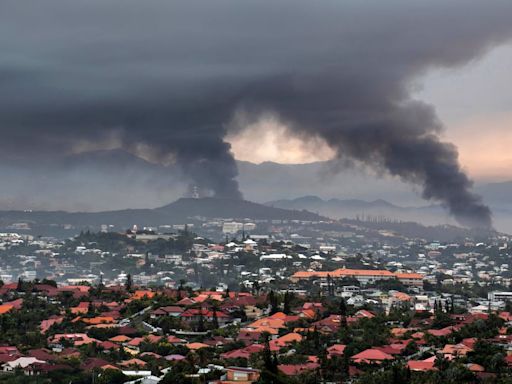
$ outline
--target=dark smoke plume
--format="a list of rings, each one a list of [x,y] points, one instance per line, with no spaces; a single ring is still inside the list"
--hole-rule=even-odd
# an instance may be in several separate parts
[[[225,1],[156,1],[108,0],[24,2],[7,0],[0,7],[0,110],[1,156],[4,161],[53,158],[75,151],[120,148],[153,161],[176,164],[192,183],[221,197],[241,197],[236,180],[237,168],[225,138],[232,115],[241,110],[256,120],[263,113],[275,113],[291,131],[302,137],[321,137],[335,149],[340,159],[348,159],[386,171],[422,188],[424,198],[443,203],[460,223],[471,226],[491,227],[491,212],[471,191],[471,183],[458,164],[456,148],[439,140],[440,124],[432,108],[410,97],[415,80],[431,68],[461,66],[512,36],[512,3],[508,0],[359,1]]]

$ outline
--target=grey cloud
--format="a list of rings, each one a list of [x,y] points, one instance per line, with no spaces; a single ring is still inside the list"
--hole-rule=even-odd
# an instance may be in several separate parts
[[[279,115],[300,137],[321,136],[336,149],[340,159],[347,158],[388,172],[422,187],[424,198],[443,203],[462,224],[474,226],[491,226],[490,211],[471,190],[471,182],[458,165],[456,149],[438,138],[441,125],[431,107],[411,99],[410,90],[418,76],[431,68],[460,66],[512,36],[512,2],[498,0],[485,2],[468,0],[430,1],[258,1],[53,1],[41,2],[3,1],[0,7],[0,131],[3,138],[0,147],[4,159],[53,157],[68,153],[78,140],[98,142],[99,148],[113,130],[118,133],[120,146],[129,152],[142,146],[155,158],[163,161],[171,156],[190,181],[219,196],[239,198],[236,163],[224,138],[234,112],[242,109],[255,118],[268,111]]]

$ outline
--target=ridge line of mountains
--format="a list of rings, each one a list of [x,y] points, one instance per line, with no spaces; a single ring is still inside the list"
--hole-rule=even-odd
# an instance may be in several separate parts
[[[38,211],[0,211],[0,224],[9,221],[45,222],[55,224],[67,224],[84,226],[106,224],[129,227],[134,224],[140,224],[150,226],[169,224],[183,224],[194,217],[243,219],[248,218],[259,220],[289,220],[312,221],[326,220],[327,218],[314,213],[303,210],[284,209],[242,200],[211,198],[180,198],[174,202],[158,208],[138,209],[129,209],[95,212]]]
[[[288,201],[284,200],[269,203],[265,205],[244,200],[209,198],[181,198],[174,202],[158,208],[148,209],[131,209],[97,212],[34,211],[0,211],[0,228],[3,230],[13,223],[30,223],[31,233],[39,235],[43,234],[62,233],[62,229],[56,227],[70,225],[74,227],[66,230],[67,236],[75,234],[81,230],[98,230],[102,224],[113,225],[119,230],[130,228],[135,224],[143,226],[157,226],[164,225],[197,223],[199,218],[216,219],[230,219],[239,221],[248,218],[255,220],[268,220],[327,221],[331,218],[306,210],[276,207],[271,205],[287,205],[303,201],[314,202],[318,204],[330,204],[334,203],[346,206],[347,202],[358,207],[364,206],[397,207],[383,200],[368,202],[353,199],[345,201],[334,199],[327,201],[311,196]],[[372,231],[386,230],[407,237],[443,240],[463,239],[474,235],[481,236],[486,234],[449,225],[426,226],[417,222],[385,220],[363,221],[345,218],[332,226],[332,230],[351,231],[355,226]]]
[[[0,173],[5,181],[0,189],[0,226],[3,218],[20,218],[19,221],[39,219],[58,223],[83,220],[85,224],[96,220],[120,222],[133,221],[133,217],[140,217],[143,222],[168,222],[169,214],[162,211],[166,203],[184,195],[187,186],[176,167],[155,164],[121,150],[105,150],[71,155],[50,164],[29,164],[14,162],[0,165]],[[414,221],[424,225],[455,224],[442,207],[435,205],[428,205],[412,193],[409,186],[397,181],[365,175],[349,169],[334,170],[329,162],[302,164],[281,164],[270,162],[258,164],[238,161],[240,187],[247,201],[266,202],[267,207],[296,210],[291,218],[309,220],[312,214],[334,218],[378,217],[406,221]],[[477,184],[475,190],[493,210],[496,227],[500,230],[512,233],[512,182]],[[232,205],[223,208],[223,215],[235,218],[239,217],[270,218],[283,217],[283,212],[271,211],[261,206],[248,206],[238,214]],[[189,215],[202,216],[215,214],[214,209],[204,206]],[[178,211],[172,216],[178,220],[185,220],[185,215],[179,207],[183,202],[173,207]],[[31,209],[30,215],[24,215],[20,210]],[[326,198],[346,195],[346,199]],[[41,213],[44,209],[52,212]]]

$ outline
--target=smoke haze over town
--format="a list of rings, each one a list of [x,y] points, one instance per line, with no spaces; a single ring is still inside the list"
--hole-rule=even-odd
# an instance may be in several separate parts
[[[512,86],[512,0],[36,0],[1,0],[0,5],[0,384],[512,384]]]
[[[48,203],[52,208],[98,210],[111,203],[95,205],[79,192],[78,183],[91,185],[91,196],[113,188],[112,184],[130,185],[129,179],[139,179],[119,202],[141,206],[147,188],[149,206],[181,196],[195,186],[204,194],[235,199],[245,195],[263,202],[272,198],[254,196],[251,186],[242,189],[236,160],[307,163],[330,160],[317,177],[324,180],[351,167],[361,174],[407,185],[402,188],[427,200],[426,204],[441,204],[462,226],[491,227],[493,218],[489,207],[475,191],[466,164],[460,161],[457,146],[446,139],[461,136],[460,120],[450,118],[450,105],[440,107],[455,127],[452,131],[436,111],[436,99],[450,96],[435,73],[465,71],[469,63],[482,61],[496,49],[504,49],[504,58],[511,57],[506,47],[512,35],[509,17],[512,7],[508,2],[436,1],[425,4],[399,1],[327,3],[261,1],[244,3],[212,2],[77,2],[51,1],[30,6],[9,0],[2,4],[0,39],[3,55],[0,65],[0,118],[2,167],[8,180],[2,187],[4,208],[39,208]],[[168,179],[141,173],[127,163],[102,167],[111,150],[127,152],[157,167],[170,167]],[[503,118],[501,112],[509,94],[496,93],[494,114],[486,113],[487,121]],[[31,193],[36,183],[43,196],[54,187],[67,196],[61,204]],[[504,158],[490,148],[481,149],[494,158],[495,168],[486,170],[492,179]],[[483,130],[470,125],[467,132]],[[489,182],[481,171],[475,175]],[[487,112],[490,106],[484,103],[482,111]],[[273,198],[284,197],[278,190]],[[333,192],[330,197],[346,198]],[[157,200],[151,190],[159,190]],[[481,78],[476,69],[475,82]],[[290,197],[300,196],[290,190]]]

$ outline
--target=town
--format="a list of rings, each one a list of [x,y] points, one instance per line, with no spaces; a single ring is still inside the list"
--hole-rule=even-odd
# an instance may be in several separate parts
[[[512,86],[512,0],[433,0],[429,1],[191,0],[55,0],[37,1],[1,0],[0,11],[0,384],[512,384]]]
[[[512,369],[512,300],[509,254],[510,237],[497,233],[483,241],[469,238],[448,242],[406,237],[390,230],[374,229],[362,222],[273,222],[267,235],[257,229],[262,224],[230,222],[204,222],[200,237],[189,224],[162,228],[131,228],[122,232],[109,231],[107,225],[99,232],[84,231],[69,239],[36,237],[18,232],[1,233],[0,343],[1,382],[142,383],[377,383],[477,383],[505,383]]]

